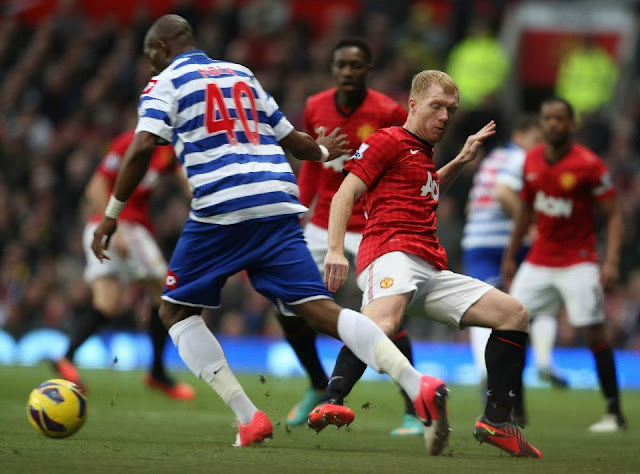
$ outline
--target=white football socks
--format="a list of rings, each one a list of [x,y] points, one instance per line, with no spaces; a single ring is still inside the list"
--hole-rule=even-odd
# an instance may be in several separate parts
[[[384,372],[391,376],[405,391],[411,399],[417,398],[420,388],[421,374],[411,366],[408,360],[389,338],[383,332],[378,325],[364,315],[355,311],[345,308],[340,311],[337,327],[340,338],[359,359],[378,372]]]
[[[557,329],[557,317],[546,314],[542,314],[537,316],[531,321],[530,330],[530,339],[535,355],[537,369],[550,369],[552,365],[552,351],[555,344]]]
[[[178,349],[180,356],[192,372],[210,385],[233,411],[241,424],[246,424],[251,421],[257,409],[247,396],[235,377],[228,365],[223,349],[215,337],[207,327],[201,316],[195,315],[174,324],[169,330],[169,335]]]
[[[469,335],[471,348],[477,373],[481,379],[486,377],[486,371],[485,352],[488,341],[492,331],[490,328],[471,326],[469,329]]]

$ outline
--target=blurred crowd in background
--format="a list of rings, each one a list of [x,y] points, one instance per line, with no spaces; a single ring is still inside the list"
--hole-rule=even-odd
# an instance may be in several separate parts
[[[115,2],[125,14],[91,14],[88,1],[45,2],[48,11],[34,16],[27,11],[34,2],[5,1],[0,16],[0,327],[17,337],[34,328],[51,327],[65,331],[89,309],[90,295],[83,278],[84,257],[80,239],[87,214],[83,201],[84,188],[115,135],[135,125],[137,98],[150,77],[149,64],[142,54],[142,41],[146,30],[159,14],[170,12],[181,14],[193,24],[199,46],[210,56],[241,63],[251,68],[291,121],[301,130],[305,99],[311,94],[333,85],[329,69],[332,46],[345,36],[362,36],[372,45],[375,61],[369,85],[406,104],[411,77],[422,69],[441,69],[450,73],[461,87],[461,107],[446,140],[436,149],[439,166],[455,155],[466,137],[494,117],[500,134],[485,146],[485,153],[508,139],[515,113],[536,110],[540,98],[555,91],[521,89],[521,99],[505,108],[505,90],[513,86],[514,66],[499,38],[507,13],[518,1],[459,0],[389,1],[231,0],[135,2]],[[640,75],[638,64],[622,67],[613,56],[586,37],[575,43],[573,58],[562,61],[554,89],[568,97],[580,113],[578,140],[593,148],[607,162],[620,194],[626,224],[620,283],[606,298],[611,339],[615,346],[640,350]],[[221,309],[206,312],[209,324],[220,334],[280,335],[268,301],[253,291],[241,273],[228,280]],[[460,271],[460,247],[465,205],[475,166],[468,166],[447,195],[441,198],[438,217],[439,235],[449,255],[451,270]],[[155,195],[153,209],[159,243],[168,258],[188,212],[188,202],[168,183]],[[413,318],[408,327],[414,339],[466,340],[466,333]],[[129,312],[114,324],[130,329],[144,325],[150,308],[138,287],[128,289]],[[596,92],[579,95],[580,71],[589,71],[581,62],[597,61]],[[577,333],[560,317],[559,345],[580,345]],[[352,307],[359,307],[358,290],[349,287],[341,298]],[[638,23],[639,2],[627,2]]]

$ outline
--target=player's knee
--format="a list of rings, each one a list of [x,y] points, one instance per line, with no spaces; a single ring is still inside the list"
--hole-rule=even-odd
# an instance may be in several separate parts
[[[94,298],[93,304],[94,308],[100,312],[105,318],[109,319],[113,319],[117,318],[120,314],[120,306],[119,301],[115,300],[111,300],[102,298]]]
[[[379,320],[374,320],[377,324],[385,334],[390,338],[394,337],[398,331],[400,325],[393,320],[393,318],[386,318]]]
[[[302,332],[306,330],[310,329],[309,324],[302,318],[298,316],[290,316],[278,313],[277,317],[280,324],[285,334],[294,334]]]
[[[160,305],[158,313],[160,319],[167,329],[171,328],[175,324],[182,320],[186,319],[187,317],[192,316],[196,313],[195,308],[181,306],[170,303],[163,300]]]
[[[513,309],[510,313],[509,324],[511,325],[513,330],[528,332],[529,328],[530,316],[528,311],[520,301],[512,297],[513,301]]]
[[[315,331],[329,335],[334,337],[338,337],[337,328],[337,323],[340,311],[342,308],[330,299],[320,299],[301,304],[296,308],[296,312],[305,319],[306,323],[312,327]]]

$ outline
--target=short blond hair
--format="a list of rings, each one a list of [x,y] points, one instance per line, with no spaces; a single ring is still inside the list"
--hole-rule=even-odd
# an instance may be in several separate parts
[[[446,73],[438,70],[423,70],[423,71],[415,75],[412,81],[410,95],[411,98],[416,98],[424,93],[433,85],[438,85],[442,87],[443,91],[447,94],[457,94],[459,98],[459,90],[457,85],[453,79]]]

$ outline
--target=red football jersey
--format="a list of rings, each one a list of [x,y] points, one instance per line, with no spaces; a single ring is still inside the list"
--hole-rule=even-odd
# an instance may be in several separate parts
[[[566,155],[552,165],[545,159],[543,143],[529,150],[525,158],[523,188],[520,195],[523,200],[533,205],[536,219],[537,235],[527,256],[526,260],[534,264],[553,267],[563,267],[585,262],[597,262],[596,239],[594,224],[595,202],[610,199],[616,195],[610,176],[602,160],[586,147],[574,144]]]
[[[402,106],[387,96],[369,88],[366,97],[358,107],[349,111],[342,110],[336,103],[336,89],[332,88],[311,96],[306,103],[304,114],[306,131],[317,138],[316,128],[323,126],[327,135],[339,126],[342,133],[347,134],[350,148],[354,152],[366,138],[379,129],[395,125],[403,125],[408,114]],[[309,222],[327,230],[331,199],[339,188],[344,178],[342,171],[345,163],[350,159],[351,155],[345,154],[325,164],[304,160],[299,175],[300,201],[309,208],[317,195],[317,199]],[[365,227],[365,219],[361,201],[354,204],[352,215],[348,225],[348,231],[362,233]]]
[[[380,130],[365,141],[345,166],[345,170],[358,176],[369,187],[362,199],[367,218],[366,226],[357,259],[357,270],[358,274],[379,256],[394,251],[400,251],[419,256],[438,269],[447,269],[447,254],[436,237],[436,213],[439,196],[439,180],[433,157],[433,148],[426,142],[400,126]]]
[[[148,170],[143,179],[133,192],[119,216],[118,220],[138,223],[153,231],[153,226],[149,210],[149,204],[153,190],[157,187],[160,175],[173,174],[179,166],[171,145],[156,147],[153,152]],[[109,192],[112,193],[115,183],[125,152],[133,140],[135,135],[133,130],[118,135],[113,141],[108,152],[99,165],[96,172],[105,177],[109,185]],[[92,215],[91,222],[99,222],[103,215],[99,213]]]

